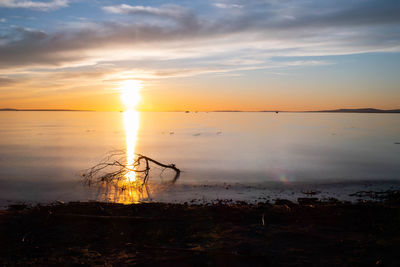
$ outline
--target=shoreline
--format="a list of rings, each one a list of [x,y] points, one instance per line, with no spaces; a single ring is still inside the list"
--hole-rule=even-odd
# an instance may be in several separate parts
[[[145,203],[128,205],[96,202],[73,202],[31,207],[23,206],[14,206],[5,211],[0,211],[0,245],[0,263],[7,265],[67,265],[76,264],[109,266],[114,265],[175,266],[305,266],[369,266],[374,265],[395,266],[398,259],[397,255],[400,247],[400,191],[392,191],[379,201],[369,201],[353,203],[334,200],[322,202],[308,196],[297,204],[287,200],[279,200],[272,204],[268,202],[252,204],[242,202],[226,203],[222,201],[212,204],[201,205],[154,203]]]
[[[275,200],[284,199],[297,203],[297,199],[312,196],[322,201],[329,201],[329,199],[337,199],[337,201],[347,201],[353,203],[364,201],[378,200],[377,198],[396,190],[400,190],[400,181],[392,180],[383,180],[379,181],[371,180],[349,181],[339,181],[322,182],[311,181],[295,182],[280,182],[274,181],[258,183],[241,183],[237,182],[227,183],[219,183],[199,184],[191,183],[161,184],[150,181],[148,185],[150,190],[147,196],[133,202],[140,202],[180,204],[188,203],[195,204],[207,204],[216,203],[221,200],[232,203],[238,201],[250,204],[256,204],[260,202],[267,202],[274,203]],[[7,197],[7,192],[4,192],[0,200],[0,210],[4,210],[10,205],[16,204],[37,205],[47,205],[51,204],[55,201],[69,202],[80,201],[118,202],[118,200],[107,199],[105,192],[100,191],[95,187],[85,187],[79,182],[73,181],[73,182],[46,184],[48,189],[53,194],[45,195],[32,195],[31,198],[11,198],[14,196],[22,195],[28,188],[44,186],[42,184],[32,183],[24,181],[18,184],[14,183],[12,185],[2,184],[3,188],[8,188],[10,192],[18,192]]]

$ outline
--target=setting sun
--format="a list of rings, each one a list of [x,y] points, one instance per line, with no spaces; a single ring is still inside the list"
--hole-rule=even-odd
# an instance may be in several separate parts
[[[141,99],[140,92],[140,91],[142,87],[142,82],[138,80],[127,80],[122,82],[121,83],[121,87],[120,85],[119,89],[121,93],[121,100],[126,110],[135,110]]]

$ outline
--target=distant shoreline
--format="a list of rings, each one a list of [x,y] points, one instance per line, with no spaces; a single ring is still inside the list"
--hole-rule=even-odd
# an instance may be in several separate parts
[[[78,111],[82,112],[95,111],[93,110],[82,110],[66,109],[22,109],[6,108],[2,108],[4,109],[0,109],[0,111]]]
[[[139,111],[142,112],[172,112],[195,113],[222,113],[226,112],[233,113],[240,113],[244,112],[255,113],[297,113],[356,113],[389,114],[396,114],[400,113],[400,109],[386,110],[377,109],[371,108],[361,108],[359,109],[344,109],[326,110],[304,111],[294,111],[272,110],[246,111],[238,110],[225,110],[203,111]],[[4,108],[0,110],[1,111],[66,111],[71,112],[69,111],[82,112],[96,112],[96,110],[86,110],[64,109],[22,109],[8,108]],[[124,112],[122,111],[108,111],[111,112]]]
[[[331,110],[313,111],[307,111],[310,112],[315,112],[332,113],[400,113],[400,109],[389,110],[385,110],[370,108],[362,108],[360,109],[341,109]]]
[[[210,111],[213,112],[256,112],[277,113],[281,113],[279,112],[286,113],[393,113],[400,113],[400,109],[385,110],[370,108],[360,108],[356,109],[345,109],[325,110],[305,111],[292,111],[274,110],[270,110],[250,111],[230,110],[222,110]],[[189,113],[188,111],[185,112]]]

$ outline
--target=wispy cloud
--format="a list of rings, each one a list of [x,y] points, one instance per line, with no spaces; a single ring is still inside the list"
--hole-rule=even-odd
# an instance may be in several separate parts
[[[214,3],[214,7],[215,5],[216,7],[225,9],[232,8],[243,8],[243,5],[234,4],[220,3]]]
[[[14,27],[0,35],[0,68],[2,72],[38,68],[51,69],[82,66],[94,66],[100,63],[112,63],[128,70],[144,64],[151,66],[155,71],[142,72],[145,77],[168,77],[176,75],[195,75],[206,72],[224,72],[232,70],[231,65],[240,69],[246,64],[246,69],[274,66],[269,59],[273,57],[342,55],[367,52],[400,51],[400,7],[396,1],[385,1],[385,6],[379,1],[353,1],[350,5],[344,0],[340,8],[335,5],[312,2],[317,5],[314,9],[308,1],[249,1],[226,1],[217,3],[242,6],[233,13],[222,13],[206,15],[198,11],[176,5],[146,6],[135,6],[126,4],[102,7],[105,12],[118,15],[122,20],[103,21],[67,22],[65,27],[47,31],[43,31],[21,27]],[[286,66],[308,66],[326,64],[321,61],[293,61]],[[174,70],[168,71],[157,70],[156,66],[167,60],[174,60]],[[181,65],[180,61],[191,62],[194,60],[205,63],[200,67],[196,65]],[[68,5],[67,1],[35,2],[33,3],[63,4]],[[24,3],[28,1],[0,1],[0,3]],[[138,15],[147,19],[135,19]]]
[[[36,10],[45,11],[55,10],[60,8],[67,7],[69,3],[69,0],[55,0],[44,2],[46,1],[40,1],[18,0],[0,0],[0,7],[11,8],[20,8]]]
[[[15,81],[16,80],[12,79],[5,77],[1,77],[0,75],[0,87],[5,87],[15,83]]]
[[[154,22],[159,21],[162,26],[163,30],[168,30],[171,26],[166,19],[175,23],[176,24],[172,26],[179,27],[182,32],[186,30],[186,29],[193,30],[200,28],[198,15],[188,9],[178,5],[169,4],[163,5],[159,7],[143,6],[133,6],[125,4],[113,6],[107,6],[103,7],[103,10],[109,13],[126,15],[131,16],[140,16],[143,18],[150,18],[151,20],[142,21],[141,26],[147,23],[154,26]],[[129,25],[132,26],[139,26],[137,25]]]
[[[188,15],[188,10],[180,6],[176,5],[164,5],[160,7],[142,6],[133,6],[125,4],[113,6],[107,6],[103,7],[103,11],[104,10],[111,13],[120,14],[141,15],[164,16],[170,17],[177,18]]]

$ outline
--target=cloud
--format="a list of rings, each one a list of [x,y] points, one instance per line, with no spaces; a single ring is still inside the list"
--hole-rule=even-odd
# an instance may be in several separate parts
[[[16,81],[13,79],[6,77],[0,77],[0,87],[4,87],[14,84]]]
[[[147,15],[167,17],[177,18],[189,15],[188,10],[180,6],[176,5],[164,5],[160,7],[142,6],[133,6],[125,4],[113,6],[107,6],[103,7],[104,10],[111,13],[118,14],[142,15]]]
[[[109,13],[118,14],[121,20],[105,21],[90,21],[71,23],[66,27],[47,32],[21,27],[10,28],[8,32],[0,34],[0,67],[3,73],[17,69],[47,68],[51,69],[82,66],[91,66],[106,62],[115,64],[127,69],[135,67],[137,63],[155,66],[172,59],[177,67],[173,71],[192,74],[202,72],[207,68],[214,71],[226,71],[227,67],[215,67],[217,61],[233,65],[247,62],[249,67],[260,68],[259,63],[266,62],[272,57],[341,55],[368,52],[400,51],[400,15],[400,5],[395,1],[363,1],[341,2],[341,8],[318,2],[312,2],[318,6],[313,7],[306,1],[249,1],[223,2],[227,5],[242,5],[233,13],[204,14],[198,11],[175,5],[163,5],[158,7],[122,5],[108,6],[102,8]],[[158,71],[160,77],[168,76],[169,71]],[[179,66],[180,61],[188,62],[186,66]],[[202,66],[197,66],[195,62],[204,62]],[[141,15],[141,19],[134,18]]]
[[[320,60],[300,60],[296,61],[292,61],[282,62],[274,66],[277,68],[286,67],[305,66],[315,66],[328,65],[332,64],[331,62]]]
[[[165,20],[166,19],[178,23],[176,24],[182,28],[180,29],[189,28],[195,28],[200,27],[197,15],[186,8],[176,5],[169,4],[158,7],[144,6],[133,6],[125,4],[120,5],[103,7],[103,10],[110,13],[117,14],[122,14],[126,15],[135,16],[149,17],[154,20],[158,20],[164,24],[164,25],[168,25]]]
[[[234,4],[218,3],[214,3],[214,7],[215,6],[219,8],[225,9],[234,8],[243,8],[243,5]]]
[[[18,0],[0,0],[0,7],[11,8],[20,8],[36,10],[42,11],[46,11],[55,10],[60,8],[67,7],[69,3],[69,0],[54,0],[46,2],[40,1]]]

